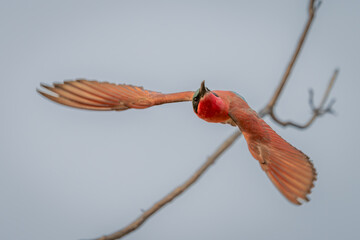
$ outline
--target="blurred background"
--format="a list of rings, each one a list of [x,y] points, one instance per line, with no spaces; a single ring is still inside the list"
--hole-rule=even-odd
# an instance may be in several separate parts
[[[234,1],[185,0],[181,1],[149,0],[95,1],[91,0],[35,1],[18,0],[0,2],[0,102],[2,111],[0,119],[0,235],[4,239],[88,239],[111,233],[127,225],[166,194],[185,181],[226,138],[236,129],[226,125],[206,123],[194,115],[191,103],[181,103],[159,106],[144,110],[130,110],[123,112],[96,112],[73,109],[50,102],[35,92],[40,84],[82,78],[143,86],[147,89],[164,92],[196,90],[203,79],[211,90],[233,90],[244,96],[249,104],[257,111],[268,102],[284,71],[307,19],[308,1]],[[311,157],[318,171],[318,178],[309,203],[299,207],[292,205],[278,192],[249,153],[244,139],[238,140],[195,185],[152,217],[138,230],[124,239],[191,239],[359,239],[358,223],[360,214],[358,202],[360,196],[359,157],[359,126],[360,2],[355,0],[343,1],[327,0],[322,3],[300,57],[276,108],[276,112],[282,120],[307,121],[311,114],[308,102],[308,89],[313,88],[318,103],[335,68],[340,68],[340,74],[330,97],[336,98],[336,116],[328,115],[320,118],[304,132],[293,128],[282,128],[268,118],[264,119],[284,138]]]

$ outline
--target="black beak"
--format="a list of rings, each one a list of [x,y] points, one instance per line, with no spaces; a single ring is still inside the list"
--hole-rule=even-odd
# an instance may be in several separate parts
[[[206,93],[206,92],[210,91],[209,89],[205,87],[205,81],[206,80],[202,81],[200,88],[197,90],[193,97],[192,101],[193,105],[193,110],[194,108],[195,113],[197,113],[198,105],[201,99]]]
[[[205,80],[203,80],[200,87],[199,91],[199,95],[200,97],[204,96],[207,91],[209,91],[205,86]]]

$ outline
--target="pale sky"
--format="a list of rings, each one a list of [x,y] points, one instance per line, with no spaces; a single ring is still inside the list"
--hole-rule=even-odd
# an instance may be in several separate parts
[[[122,228],[166,194],[185,181],[235,129],[228,125],[206,123],[195,116],[190,102],[159,106],[143,110],[130,110],[122,112],[96,112],[73,109],[50,102],[35,92],[39,84],[81,78],[143,86],[150,90],[165,92],[196,90],[203,79],[211,90],[233,90],[242,95],[255,110],[261,109],[270,98],[283,73],[307,18],[307,1],[229,1],[186,0],[182,1],[139,0],[105,1],[82,0],[76,1],[31,1],[19,0],[0,2],[0,100],[2,111],[0,122],[0,236],[4,239],[50,239],[54,240],[95,238]],[[255,160],[251,156],[243,139],[238,140],[194,186],[147,221],[141,228],[124,239],[170,240],[227,239],[266,240],[335,239],[360,239],[358,228],[360,213],[358,201],[360,194],[359,120],[360,32],[360,0],[341,1],[329,0],[322,3],[300,57],[276,109],[276,113],[284,120],[294,119],[303,123],[311,116],[308,101],[308,88],[315,89],[315,102],[318,103],[335,68],[340,68],[340,75],[330,96],[337,99],[334,107],[336,115],[327,115],[318,119],[311,127],[303,131],[292,128],[282,128],[267,117],[266,121],[285,139],[311,157],[318,172],[318,177],[309,202],[299,207],[291,204],[277,191]]]

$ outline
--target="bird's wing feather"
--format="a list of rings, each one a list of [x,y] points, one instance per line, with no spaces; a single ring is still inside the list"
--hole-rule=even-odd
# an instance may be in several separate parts
[[[316,179],[316,171],[308,156],[291,145],[280,136],[264,121],[252,110],[242,110],[240,105],[232,104],[229,114],[232,119],[236,122],[243,134],[248,144],[248,147],[253,157],[259,161],[262,168],[279,191],[290,201],[295,204],[300,205],[302,200],[309,201],[307,197],[314,185],[313,183]]]
[[[167,103],[187,101],[192,101],[193,91],[168,94],[146,90],[141,87],[123,84],[116,84],[105,82],[91,81],[83,79],[72,81],[66,81],[63,83],[54,83],[52,86],[41,84],[42,87],[47,90],[37,90],[40,94],[53,101],[68,106],[82,109],[103,111],[110,110],[115,110],[119,111],[131,108],[136,108],[140,109],[162,104]]]

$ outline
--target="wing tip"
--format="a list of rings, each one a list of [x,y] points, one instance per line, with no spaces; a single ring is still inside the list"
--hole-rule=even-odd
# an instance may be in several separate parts
[[[44,83],[40,83],[40,86],[44,89],[38,88],[36,88],[36,92],[45,97],[49,99],[51,99],[51,97],[59,97],[59,95],[52,91],[52,87]]]
[[[314,183],[317,175],[316,170],[313,166],[313,164],[310,164],[308,170],[310,174],[306,177],[303,178],[293,177],[292,173],[287,171],[289,170],[285,168],[278,168],[278,166],[270,164],[265,166],[267,167],[263,169],[267,174],[271,181],[287,200],[296,205],[301,205],[306,202],[310,202],[310,198],[307,196],[312,192],[312,188],[315,186]]]

